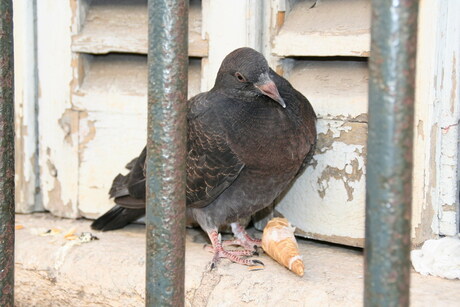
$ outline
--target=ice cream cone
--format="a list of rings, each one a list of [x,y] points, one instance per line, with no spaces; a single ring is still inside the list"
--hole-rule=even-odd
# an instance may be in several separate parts
[[[294,234],[295,228],[291,226],[287,219],[281,218],[274,218],[268,222],[263,232],[262,241],[262,248],[272,258],[299,276],[303,276],[304,272],[304,264],[298,250],[298,246]]]

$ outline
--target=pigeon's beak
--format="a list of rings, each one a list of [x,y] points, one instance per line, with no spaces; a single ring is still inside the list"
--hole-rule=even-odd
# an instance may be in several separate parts
[[[280,95],[278,90],[275,84],[272,80],[268,79],[269,80],[266,80],[261,83],[256,83],[255,86],[257,89],[265,95],[269,97],[280,104],[283,108],[286,108],[286,105],[284,101]]]

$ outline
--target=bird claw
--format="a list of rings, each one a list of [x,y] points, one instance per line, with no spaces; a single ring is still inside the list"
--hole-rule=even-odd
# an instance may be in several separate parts
[[[264,263],[262,261],[255,259],[250,260],[255,264],[253,265],[260,265],[264,266]]]
[[[258,256],[257,244],[257,240],[254,240],[251,238],[253,244],[247,244],[249,240],[244,240],[244,243],[240,240],[233,240],[225,242],[226,241],[222,242],[219,235],[216,230],[212,232],[208,233],[212,243],[212,248],[210,248],[205,245],[204,248],[209,250],[213,252],[214,254],[213,258],[210,264],[210,270],[216,268],[220,258],[226,258],[235,263],[236,263],[248,266],[258,266],[263,268],[264,264],[258,260],[248,259],[244,257],[251,256]],[[223,248],[223,245],[239,245],[246,249],[227,250]]]
[[[218,263],[221,258],[226,258],[235,263],[236,263],[252,267],[253,266],[258,266],[258,267],[262,266],[262,268],[256,268],[261,270],[264,266],[263,262],[255,259],[247,259],[243,257],[248,256],[258,256],[257,252],[245,250],[226,250],[222,249],[214,252],[214,256],[210,264],[210,271],[216,268]]]
[[[254,271],[263,270],[265,266],[263,262],[262,262],[258,260],[254,259],[250,261],[254,262],[253,263],[253,264],[249,266],[249,270],[252,271]]]
[[[217,265],[220,259],[219,254],[220,253],[215,253],[213,258],[209,264],[209,271],[211,271],[217,268]]]

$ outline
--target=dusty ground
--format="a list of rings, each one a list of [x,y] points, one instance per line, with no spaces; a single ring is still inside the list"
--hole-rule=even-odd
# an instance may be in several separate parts
[[[16,231],[16,306],[144,306],[145,246],[144,225],[132,225],[123,230],[104,233],[92,232],[100,239],[77,245],[64,238],[65,232],[74,227],[77,234],[90,230],[90,221],[58,219],[47,214],[17,215],[17,223],[25,227]],[[208,272],[207,267],[212,255],[202,248],[206,240],[201,231],[188,229],[186,252],[186,306],[362,306],[363,278],[362,251],[300,239],[300,249],[305,263],[306,273],[301,279],[264,255],[259,257],[265,264],[265,270],[251,271],[246,267],[223,260],[216,271]],[[422,276],[414,272],[412,276],[411,306],[457,306],[460,299],[460,282]],[[52,228],[59,228],[63,232],[43,237],[38,234]]]

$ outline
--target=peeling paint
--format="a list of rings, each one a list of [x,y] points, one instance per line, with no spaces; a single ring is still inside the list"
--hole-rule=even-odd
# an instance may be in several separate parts
[[[443,204],[443,212],[456,212],[457,209],[456,204]]]
[[[47,164],[48,170],[50,175],[53,177],[57,177],[58,173],[56,168],[54,164],[49,160],[48,159]]]
[[[78,136],[78,112],[74,110],[70,109],[66,109],[62,115],[58,120],[58,123],[64,132],[64,139],[70,146],[74,146],[74,142],[73,138],[77,136]]]
[[[15,211],[22,213],[29,213],[41,209],[40,202],[35,199],[38,192],[37,189],[36,171],[37,165],[36,156],[35,135],[30,135],[28,127],[24,122],[24,118],[21,113],[21,112],[17,107],[16,111],[15,126],[15,193],[16,197],[15,200],[16,204]]]
[[[367,141],[367,125],[352,123],[354,122],[343,122],[336,121],[331,122],[327,132],[320,132],[318,135],[318,141],[316,154],[323,154],[334,149],[334,145],[337,147],[339,143],[354,146],[361,145],[361,147],[355,147],[353,151],[360,157],[365,157],[363,149]],[[338,181],[342,181],[347,194],[347,201],[353,201],[354,185],[362,179],[363,173],[363,164],[356,158],[345,162],[342,167],[327,165],[317,179],[318,188],[317,192],[323,200],[329,187],[330,178],[334,178]]]
[[[318,153],[323,153],[328,150],[331,150],[334,142],[339,141],[348,145],[357,145],[366,146],[367,138],[367,124],[351,122],[344,122],[333,120],[335,121],[328,121],[328,126],[327,131],[318,132],[318,139],[316,151]]]
[[[80,56],[74,56],[76,55],[72,56],[71,62],[70,64],[72,69],[73,77],[70,81],[69,87],[72,93],[76,92],[76,90],[83,79],[85,77],[82,75],[80,75],[80,63],[81,61],[79,60]]]
[[[428,168],[425,168],[423,174],[424,179],[422,182],[422,191],[414,190],[414,195],[422,194],[421,200],[425,203],[416,205],[421,207],[419,213],[421,216],[416,219],[420,222],[417,224],[413,223],[412,227],[414,230],[412,243],[414,246],[418,246],[423,243],[426,239],[433,238],[435,233],[437,233],[438,229],[437,221],[434,225],[433,223],[437,220],[434,209],[433,196],[436,190],[437,180],[436,182],[437,174],[436,161],[437,145],[438,125],[434,123],[431,127],[429,138],[429,143],[425,145],[429,147],[429,152],[424,154],[426,157],[422,160],[429,164]]]
[[[78,24],[77,15],[77,1],[75,0],[69,0],[69,4],[71,13],[71,24],[72,26],[76,26]]]
[[[51,190],[47,191],[48,199],[49,200],[47,208],[49,210],[55,215],[60,216],[69,216],[69,213],[74,211],[73,207],[74,207],[71,200],[68,200],[66,204],[62,199],[62,190],[60,181],[56,178],[55,178],[53,186]]]
[[[354,158],[350,163],[346,164],[344,168],[340,169],[336,167],[327,166],[324,170],[321,175],[317,180],[318,186],[321,188],[317,191],[321,198],[324,198],[326,192],[328,187],[328,183],[332,177],[333,178],[343,181],[344,186],[347,192],[348,197],[347,201],[352,201],[354,189],[352,185],[355,181],[360,181],[363,175],[363,170],[360,166],[358,160]]]
[[[43,211],[43,206],[42,201],[40,196],[41,190],[41,189],[38,183],[38,180],[36,180],[35,184],[34,182],[35,198],[34,205],[36,210],[39,211]],[[34,155],[31,155],[29,160],[30,165],[37,166],[38,168],[38,157],[35,153]],[[38,176],[39,178],[39,174],[35,173],[35,176]],[[37,170],[37,168],[34,169]]]
[[[318,141],[316,151],[311,164],[304,173],[293,185],[276,207],[277,211],[284,215],[304,233],[309,237],[343,243],[361,246],[364,236],[365,170],[367,131],[367,123],[361,123],[319,119],[317,127],[318,133]]]
[[[367,123],[368,121],[368,114],[366,113],[362,113],[357,116],[348,118],[347,121],[352,122],[356,122]]]
[[[81,114],[79,116],[80,120],[80,129],[79,152],[79,167],[83,159],[83,155],[89,143],[95,138],[96,134],[96,125],[95,127],[96,120],[89,120],[88,117],[88,112],[84,111],[79,113]]]
[[[421,137],[423,141],[424,137],[425,139],[424,132],[424,124],[423,120],[419,120],[417,126],[417,135]]]

